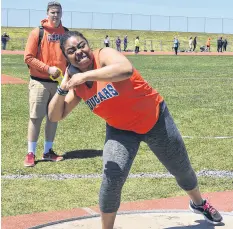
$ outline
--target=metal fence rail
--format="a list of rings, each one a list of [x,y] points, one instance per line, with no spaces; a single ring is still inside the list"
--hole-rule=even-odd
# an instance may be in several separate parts
[[[172,16],[150,15],[131,14],[111,13],[82,12],[71,11],[63,11],[63,25],[69,28],[106,29],[135,30],[160,31],[194,32],[214,33],[229,34],[233,34],[233,18],[218,18],[196,17]],[[1,8],[1,14],[2,26],[7,27],[37,27],[41,19],[46,18],[46,11],[42,10],[26,9],[21,9]],[[20,18],[20,20],[15,20],[15,18]]]

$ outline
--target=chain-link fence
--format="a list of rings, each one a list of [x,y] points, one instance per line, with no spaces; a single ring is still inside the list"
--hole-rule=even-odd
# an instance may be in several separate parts
[[[109,13],[63,11],[63,25],[69,28],[103,29],[109,29],[132,30],[162,31],[192,32],[216,33],[227,34],[233,34],[233,18],[220,18],[194,17],[172,16],[148,15],[131,14]],[[26,9],[19,9],[1,8],[1,14],[2,26],[7,27],[37,27],[41,19],[46,18],[46,11],[42,10]]]

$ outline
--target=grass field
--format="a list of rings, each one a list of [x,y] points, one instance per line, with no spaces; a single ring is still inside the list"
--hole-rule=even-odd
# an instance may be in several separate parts
[[[233,139],[224,139],[202,138],[200,137],[233,136],[233,102],[232,98],[233,78],[233,57],[214,56],[129,56],[130,60],[152,86],[158,90],[165,99],[172,115],[183,136],[192,136],[192,139],[184,139],[194,168],[197,172],[205,169],[233,171],[233,153],[232,149]],[[28,85],[2,85],[2,175],[27,175],[76,174],[101,174],[102,165],[100,153],[103,147],[105,135],[105,122],[91,113],[83,102],[67,118],[59,123],[54,149],[65,155],[70,159],[58,163],[38,162],[34,168],[23,168],[23,161],[27,151],[28,96]],[[54,180],[45,177],[40,178],[24,179],[2,179],[2,216],[71,208],[98,205],[98,192],[100,184],[100,179],[76,179]],[[149,179],[129,178],[124,186],[122,201],[140,200],[181,195],[186,195],[176,184],[174,179]],[[146,145],[142,144],[131,170],[131,174],[142,173],[162,173],[167,172],[150,151]],[[28,70],[21,55],[2,55],[2,73],[20,78],[28,81]],[[201,190],[205,192],[229,190],[233,189],[232,179],[222,178],[206,178],[199,178]],[[37,159],[41,158],[43,150],[44,131],[42,127],[37,152]],[[80,154],[87,156],[78,158]]]
[[[196,51],[200,51],[199,47],[205,45],[209,36],[211,39],[211,50],[216,51],[217,38],[221,36],[224,38],[227,38],[229,44],[227,51],[233,51],[233,35],[227,34],[214,34],[202,33],[180,32],[171,32],[149,31],[125,30],[117,30],[89,29],[80,29],[70,29],[73,30],[77,30],[83,33],[90,42],[91,46],[94,48],[98,47],[103,46],[103,41],[106,35],[108,34],[111,40],[111,44],[115,49],[115,40],[118,35],[123,41],[124,35],[128,35],[128,39],[129,43],[127,48],[134,51],[134,43],[136,36],[140,36],[140,46],[141,50],[147,49],[148,51],[152,49],[156,51],[171,51],[172,44],[175,35],[178,37],[181,45],[180,48],[183,49],[188,49],[188,41],[191,36],[193,37],[197,36],[197,47]],[[24,50],[27,39],[30,32],[33,28],[26,28],[2,27],[2,31],[6,31],[12,39],[8,44],[8,49],[13,50]],[[152,47],[150,46],[152,41]],[[123,43],[122,46],[123,49]]]

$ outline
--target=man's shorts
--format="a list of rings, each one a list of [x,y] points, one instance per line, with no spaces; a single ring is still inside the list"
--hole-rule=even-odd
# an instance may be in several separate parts
[[[30,118],[42,118],[46,116],[48,111],[48,105],[50,101],[55,94],[57,89],[57,83],[53,82],[43,82],[31,79],[30,78],[29,87],[29,112]]]

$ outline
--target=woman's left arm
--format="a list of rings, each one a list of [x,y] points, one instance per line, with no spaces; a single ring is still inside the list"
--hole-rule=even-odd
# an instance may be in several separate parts
[[[93,70],[88,71],[83,73],[78,73],[74,75],[73,76],[69,81],[68,83],[68,87],[71,88],[87,81],[94,81],[115,82],[122,81],[126,79],[131,77],[133,73],[133,67],[129,60],[122,54],[119,52],[111,48],[104,48],[100,51],[99,55],[99,59],[101,67],[101,68]]]

